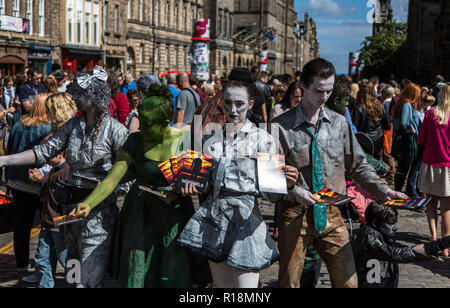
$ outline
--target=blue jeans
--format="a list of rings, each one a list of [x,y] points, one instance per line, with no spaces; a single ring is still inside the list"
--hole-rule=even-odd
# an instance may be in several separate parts
[[[64,268],[65,266],[67,252],[64,240],[64,234],[62,230],[58,232],[46,230],[42,229],[40,233],[38,247],[35,257],[35,273],[39,280],[39,288],[54,288],[54,281],[53,277],[56,271],[56,267],[58,259]]]

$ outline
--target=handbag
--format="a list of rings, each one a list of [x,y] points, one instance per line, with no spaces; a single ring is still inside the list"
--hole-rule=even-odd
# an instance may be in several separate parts
[[[12,198],[5,195],[1,195],[0,198],[0,234],[8,233],[13,231],[14,229],[14,218],[13,214],[14,208],[14,203]]]
[[[415,134],[409,134],[400,127],[399,127],[396,133],[395,132],[392,148],[391,156],[397,160],[404,159],[413,159],[417,157],[418,151],[418,147]]]

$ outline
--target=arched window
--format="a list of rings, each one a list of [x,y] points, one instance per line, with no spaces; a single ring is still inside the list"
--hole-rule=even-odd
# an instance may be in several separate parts
[[[239,67],[243,66],[242,65],[241,57],[240,56],[238,57],[237,66]]]

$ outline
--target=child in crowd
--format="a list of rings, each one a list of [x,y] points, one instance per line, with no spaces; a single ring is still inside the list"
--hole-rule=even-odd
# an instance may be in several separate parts
[[[358,284],[359,288],[397,288],[399,280],[399,268],[398,263],[409,263],[424,260],[429,256],[436,255],[444,249],[450,247],[450,236],[428,243],[418,245],[411,247],[399,247],[394,244],[394,237],[397,230],[397,221],[398,213],[396,209],[377,202],[372,202],[366,209],[365,214],[367,225],[362,225],[357,237],[352,241],[352,245],[358,277]]]
[[[37,251],[35,257],[35,275],[25,277],[23,281],[30,282],[39,282],[39,288],[54,288],[54,281],[53,277],[56,271],[57,260],[65,267],[67,252],[64,240],[63,228],[55,227],[52,218],[61,216],[61,214],[58,203],[55,198],[54,193],[56,182],[60,180],[64,181],[69,179],[70,172],[70,168],[64,157],[64,151],[49,161],[49,165],[53,167],[49,173],[41,179],[42,189],[43,208],[41,214],[41,231],[39,237],[39,242]],[[35,181],[36,178],[30,169],[30,178]]]

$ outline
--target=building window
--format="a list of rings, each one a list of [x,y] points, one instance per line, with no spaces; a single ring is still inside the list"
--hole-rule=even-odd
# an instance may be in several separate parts
[[[76,5],[76,31],[77,33],[76,38],[77,36],[76,42],[81,44],[82,42],[82,18],[83,10],[82,12],[83,5],[82,0],[77,0]]]
[[[218,35],[220,36],[222,33],[222,11],[219,11],[218,18]]]
[[[130,19],[131,19],[131,0],[128,0],[127,3],[127,18]]]
[[[229,36],[227,37],[231,38],[233,34],[233,26],[232,21],[232,17],[230,14],[229,19]]]
[[[202,10],[203,9],[199,8],[197,10],[197,19],[202,18]]]
[[[170,0],[166,0],[165,11],[165,27],[168,28],[169,14],[169,12]]]
[[[98,45],[98,41],[99,33],[98,35],[99,29],[99,5],[98,3],[94,3],[93,12],[93,43],[96,47]]]
[[[187,21],[186,17],[187,11],[186,5],[183,6],[182,20],[186,22],[182,23],[184,24],[183,27],[182,31],[183,30],[184,31],[188,31],[186,25],[187,25]]]
[[[170,62],[169,49],[170,48],[166,47],[166,66],[169,67],[170,67]]]
[[[90,1],[86,1],[85,4],[85,31],[86,37],[85,35],[86,40],[85,42],[88,46],[90,43],[90,31],[91,13],[91,3]]]
[[[114,29],[115,33],[119,33],[119,5],[115,5],[114,12]]]
[[[39,1],[38,16],[38,26],[39,36],[44,36],[45,34],[45,0],[41,0]]]
[[[224,16],[224,37],[228,37],[228,31],[229,27],[228,29],[229,16],[229,12],[226,12]]]
[[[175,64],[175,70],[178,70],[178,46],[176,46],[174,50],[174,55],[175,61],[174,66]]]
[[[174,29],[177,30],[178,28],[178,6],[179,5],[175,4],[174,9]]]
[[[155,46],[154,62],[157,63],[159,62],[159,46],[157,43]]]
[[[32,25],[33,27],[33,9],[32,0],[27,0],[26,3],[26,19],[30,20],[29,21],[29,34],[32,34],[33,30]],[[1,7],[2,5],[2,4],[0,4]],[[0,13],[3,14],[5,13]],[[3,5],[4,6],[4,2]]]
[[[13,16],[16,17],[20,17],[20,0],[13,0]]]
[[[154,25],[157,26],[158,26],[159,22],[159,0],[155,0],[154,7],[154,16],[153,21],[154,19]]]
[[[74,12],[73,5],[73,0],[68,0],[67,5],[67,41],[69,42],[73,42],[73,16]]]
[[[3,15],[5,14],[5,0],[0,0],[0,14]]]
[[[139,57],[140,63],[144,63],[144,44],[141,44],[140,46],[139,53]]]
[[[104,3],[103,16],[103,27],[105,31],[109,31],[108,23],[109,7],[109,3],[107,2]]]
[[[139,0],[139,21],[143,22],[141,21],[143,21],[143,15],[144,7],[143,7],[144,5],[143,0]]]

